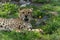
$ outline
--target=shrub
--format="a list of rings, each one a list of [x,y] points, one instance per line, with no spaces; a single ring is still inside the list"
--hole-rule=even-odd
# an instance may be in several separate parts
[[[17,17],[18,10],[18,6],[14,4],[8,3],[2,3],[4,4],[0,4],[0,17],[8,17],[6,18],[13,16],[13,17]]]

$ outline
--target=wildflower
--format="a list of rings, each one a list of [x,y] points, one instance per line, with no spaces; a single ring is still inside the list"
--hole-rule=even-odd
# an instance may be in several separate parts
[[[42,18],[42,16],[39,16],[39,18]]]

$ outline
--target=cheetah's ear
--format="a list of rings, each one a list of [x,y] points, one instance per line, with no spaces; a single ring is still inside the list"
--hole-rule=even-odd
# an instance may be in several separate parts
[[[30,10],[33,10],[33,8],[30,8]]]
[[[20,8],[17,10],[20,11]]]
[[[18,9],[19,13],[21,12],[22,8],[20,8]]]
[[[18,11],[22,10],[22,8],[19,8]]]
[[[30,10],[31,13],[33,10],[33,8],[28,9]]]

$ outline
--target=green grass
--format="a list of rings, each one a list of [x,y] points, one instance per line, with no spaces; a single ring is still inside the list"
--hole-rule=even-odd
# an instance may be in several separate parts
[[[39,40],[40,36],[40,34],[35,32],[29,32],[27,31],[25,32],[26,31],[22,32],[18,33],[20,32],[10,32],[0,31],[0,40]]]
[[[60,30],[59,32],[60,28],[60,2],[59,4],[58,0],[52,0],[54,1],[50,1],[52,2],[48,4],[43,4],[43,5],[39,7],[32,6],[28,6],[25,8],[33,8],[33,13],[32,13],[35,18],[39,18],[40,15],[42,19],[44,16],[48,16],[48,20],[44,21],[46,22],[46,25],[42,25],[42,27],[40,24],[38,28],[44,29],[43,30],[45,34],[43,35],[39,33],[35,32],[30,32],[26,31],[22,32],[18,33],[20,32],[16,32],[12,31],[13,32],[0,31],[0,40],[60,40]],[[20,7],[14,4],[6,3],[1,5],[0,6],[0,17],[7,18],[17,18],[18,16],[18,8]],[[54,15],[48,12],[51,12],[49,11],[56,12],[59,14],[56,16]],[[33,27],[37,28],[36,27],[36,26],[33,25],[37,22],[34,20],[32,22]],[[41,0],[36,0],[39,1]]]

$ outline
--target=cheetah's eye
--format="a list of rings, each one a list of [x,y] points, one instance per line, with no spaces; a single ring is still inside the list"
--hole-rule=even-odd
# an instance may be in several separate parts
[[[28,12],[28,14],[30,13],[32,12]]]
[[[1,24],[0,27],[3,27]]]
[[[25,13],[23,12],[22,12],[23,14]]]

